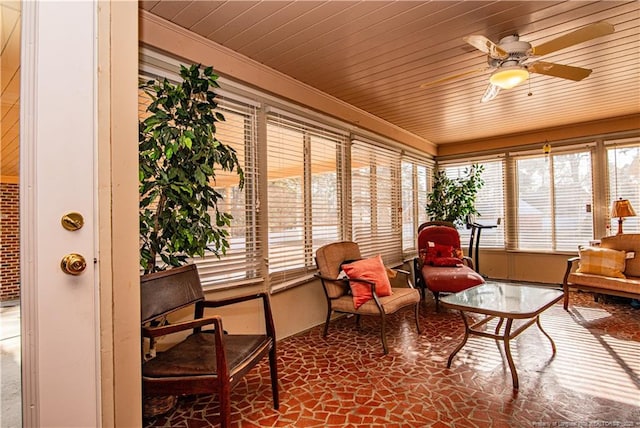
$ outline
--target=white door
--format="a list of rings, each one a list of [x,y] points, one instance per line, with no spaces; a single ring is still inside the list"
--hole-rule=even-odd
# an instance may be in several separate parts
[[[96,267],[93,260],[97,258],[96,186],[97,96],[97,4],[91,1],[72,2],[62,1],[24,2],[23,3],[21,82],[21,191],[23,358],[23,426],[95,427],[100,425],[100,386],[99,299]],[[77,253],[86,260],[86,268],[77,275],[63,273],[60,262],[65,255]],[[62,225],[61,220],[68,212],[78,212],[85,223],[78,231],[68,231]]]

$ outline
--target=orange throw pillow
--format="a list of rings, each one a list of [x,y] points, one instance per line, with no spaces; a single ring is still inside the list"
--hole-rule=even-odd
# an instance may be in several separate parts
[[[360,260],[352,263],[343,265],[342,268],[346,274],[351,279],[364,279],[375,283],[375,292],[380,297],[388,296],[392,294],[391,286],[387,272],[380,255],[372,258]],[[357,309],[373,297],[370,284],[358,281],[350,281],[350,285],[352,293],[355,308]]]

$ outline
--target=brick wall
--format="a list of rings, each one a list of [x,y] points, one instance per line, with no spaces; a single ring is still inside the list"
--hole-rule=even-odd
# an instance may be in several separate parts
[[[20,264],[19,266],[20,248],[19,217],[19,184],[0,183],[0,296],[0,301],[12,300],[20,298]]]

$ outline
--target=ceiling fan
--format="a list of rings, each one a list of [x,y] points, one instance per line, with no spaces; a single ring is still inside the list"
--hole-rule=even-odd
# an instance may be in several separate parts
[[[494,70],[489,79],[489,84],[481,100],[483,102],[489,101],[497,96],[501,89],[510,89],[527,80],[531,72],[575,81],[579,81],[589,76],[592,70],[583,68],[541,61],[525,62],[532,58],[545,55],[592,39],[613,33],[614,26],[606,22],[598,22],[583,27],[534,47],[528,42],[520,40],[519,35],[512,35],[502,38],[497,44],[482,35],[471,35],[463,38],[465,42],[487,54],[488,67],[473,70],[422,84],[420,88],[425,88],[442,82],[457,79],[469,75],[489,70]]]

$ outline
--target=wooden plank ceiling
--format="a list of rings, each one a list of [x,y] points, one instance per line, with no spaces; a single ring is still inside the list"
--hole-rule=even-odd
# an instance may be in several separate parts
[[[533,1],[503,2],[404,1],[400,2],[372,1],[163,1],[140,1],[140,7],[373,114],[436,144],[447,144],[638,113],[640,108],[640,2]],[[529,83],[501,93],[492,101],[481,104],[480,99],[488,83],[489,71],[479,72],[421,89],[422,83],[486,67],[486,55],[462,41],[465,35],[480,34],[495,42],[508,35],[516,33],[535,46],[580,27],[597,21],[607,21],[615,26],[615,33],[544,56],[542,60],[593,69],[593,73],[580,83],[533,73]],[[20,1],[0,1],[1,37],[1,176],[18,176]]]
[[[141,1],[141,8],[373,114],[436,144],[448,144],[632,114],[640,112],[640,1],[618,2],[498,1],[466,2],[440,1],[365,2],[343,1],[162,1]],[[491,72],[486,70],[420,89],[422,83],[487,67],[486,55],[463,41],[464,36],[478,33],[497,43],[504,36],[515,34],[535,46],[588,24],[605,20],[615,26],[615,33],[575,45],[539,58],[545,61],[593,69],[593,74],[579,82],[532,73],[529,82],[510,90],[503,90],[492,102],[480,103]]]

